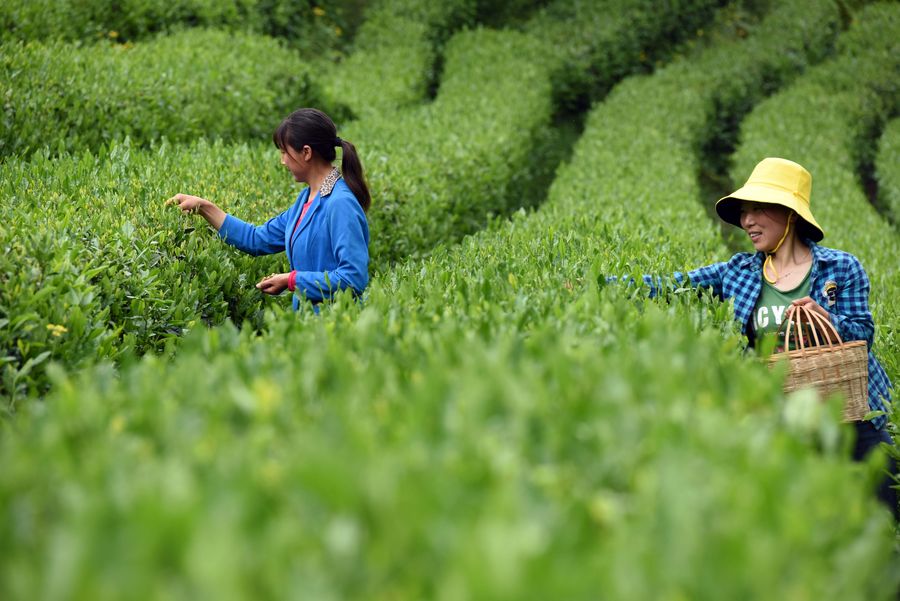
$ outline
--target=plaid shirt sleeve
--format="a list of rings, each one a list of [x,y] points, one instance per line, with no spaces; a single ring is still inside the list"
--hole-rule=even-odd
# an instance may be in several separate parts
[[[857,340],[865,340],[871,348],[874,336],[874,322],[873,317],[868,307],[868,301],[870,285],[867,275],[858,260],[851,255],[845,255],[847,260],[838,266],[835,280],[839,282],[840,288],[837,292],[837,300],[835,305],[827,309],[831,314],[831,320],[844,340],[848,341]]]
[[[710,288],[715,295],[721,298],[723,294],[723,276],[728,263],[716,263],[695,269],[685,274],[681,272],[676,272],[664,277],[649,275],[643,275],[643,282],[650,290],[649,296],[654,297],[664,290],[669,290],[687,285],[696,288]]]
[[[728,263],[724,262],[721,262],[698,268],[693,270],[688,273],[688,277],[692,286],[699,288],[710,288],[714,295],[720,298],[724,298],[724,292],[723,283],[725,274],[728,268]]]
[[[652,298],[667,290],[671,290],[688,285],[697,288],[710,288],[717,297],[723,297],[723,277],[728,264],[723,262],[701,267],[685,274],[681,272],[675,272],[667,276],[649,275],[642,275],[642,283],[649,289],[648,296]],[[634,284],[634,279],[628,276],[621,277],[611,276],[605,279],[609,283],[623,282],[630,285]]]

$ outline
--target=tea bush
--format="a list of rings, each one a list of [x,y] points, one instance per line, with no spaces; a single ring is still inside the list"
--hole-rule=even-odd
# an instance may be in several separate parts
[[[698,600],[722,595],[766,599],[772,590],[807,590],[821,598],[890,598],[892,541],[888,519],[863,492],[864,473],[833,450],[821,454],[763,409],[760,403],[780,401],[762,366],[744,361],[735,338],[713,327],[698,334],[688,309],[643,308],[587,287],[567,296],[550,317],[521,332],[513,319],[490,320],[490,339],[453,318],[473,310],[432,288],[428,295],[445,302],[408,313],[380,293],[369,308],[345,307],[319,319],[281,318],[264,341],[226,327],[192,335],[171,366],[149,357],[118,379],[97,370],[88,382],[57,378],[57,391],[41,412],[28,409],[0,442],[0,456],[9,467],[0,477],[4,596],[20,597],[44,591],[95,597],[142,595],[241,597],[253,594],[346,598],[423,598],[451,588],[490,598],[546,598],[564,590],[568,596],[637,599],[680,593]],[[536,288],[525,286],[516,304],[525,305]],[[789,560],[792,570],[773,569]]]
[[[0,268],[0,348],[4,349],[0,392],[14,401],[26,391],[41,393],[44,383],[42,362],[51,358],[75,366],[95,357],[117,357],[124,351],[142,352],[161,348],[163,342],[195,324],[251,319],[260,308],[261,296],[252,284],[281,266],[279,258],[256,259],[230,251],[200,225],[163,206],[163,200],[183,189],[216,198],[223,206],[260,220],[292,192],[273,147],[200,143],[189,146],[160,145],[152,151],[138,150],[121,143],[95,156],[87,153],[57,157],[36,153],[31,160],[10,159],[0,167]]]
[[[0,122],[0,155],[27,154],[46,145],[54,152],[86,149],[97,150],[105,143],[127,137],[140,146],[165,136],[171,141],[188,141],[201,137],[236,139],[271,136],[272,125],[297,106],[322,104],[305,64],[276,40],[255,35],[208,30],[188,30],[176,36],[166,36],[132,46],[103,44],[79,48],[63,42],[9,42],[1,47],[0,94],[4,98],[3,118]]]

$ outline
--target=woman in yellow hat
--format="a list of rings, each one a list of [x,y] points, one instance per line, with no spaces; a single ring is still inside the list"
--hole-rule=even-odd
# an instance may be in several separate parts
[[[745,185],[717,202],[716,211],[723,220],[744,230],[755,248],[756,253],[737,253],[730,260],[672,276],[678,283],[689,281],[691,286],[709,288],[721,299],[733,299],[735,315],[752,345],[765,335],[778,335],[781,322],[800,305],[830,320],[845,341],[864,340],[868,342],[868,404],[871,411],[887,412],[891,399],[891,382],[871,350],[874,336],[874,322],[868,307],[869,280],[858,259],[849,253],[818,245],[825,233],[810,211],[811,174],[799,164],[782,158],[766,158],[757,165]],[[859,461],[881,443],[894,444],[886,429],[887,418],[883,414],[868,421],[856,422],[857,439],[853,457]],[[878,494],[899,520],[897,497],[888,477],[880,485]],[[652,275],[643,278],[654,296],[663,283]],[[891,460],[890,472],[897,475],[897,464]],[[783,332],[777,344],[784,348]]]

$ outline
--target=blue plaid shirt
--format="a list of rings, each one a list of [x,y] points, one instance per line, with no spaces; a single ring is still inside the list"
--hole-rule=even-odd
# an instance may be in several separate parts
[[[870,411],[887,411],[891,400],[891,384],[884,370],[871,350],[874,336],[874,321],[868,306],[870,284],[867,275],[856,257],[848,253],[824,247],[807,240],[813,258],[810,276],[810,296],[829,313],[833,324],[845,341],[864,340],[868,343],[868,400]],[[650,295],[654,296],[660,288],[670,286],[673,282],[711,289],[714,294],[723,300],[734,299],[735,318],[742,324],[742,333],[752,338],[752,313],[761,293],[764,253],[736,253],[730,260],[695,269],[686,274],[674,273],[668,282],[656,276],[644,276],[644,282],[651,288]],[[888,417],[881,415],[871,421],[878,430],[885,426]]]

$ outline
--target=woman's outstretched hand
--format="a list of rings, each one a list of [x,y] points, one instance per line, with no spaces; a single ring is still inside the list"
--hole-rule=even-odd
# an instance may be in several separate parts
[[[277,295],[284,291],[288,286],[289,273],[283,273],[281,274],[273,273],[256,284],[256,288],[267,294],[273,295]]]
[[[179,193],[165,201],[166,206],[175,205],[184,213],[189,214],[200,214],[211,225],[218,231],[224,222],[226,215],[219,207],[212,202],[203,198],[186,194]]]

